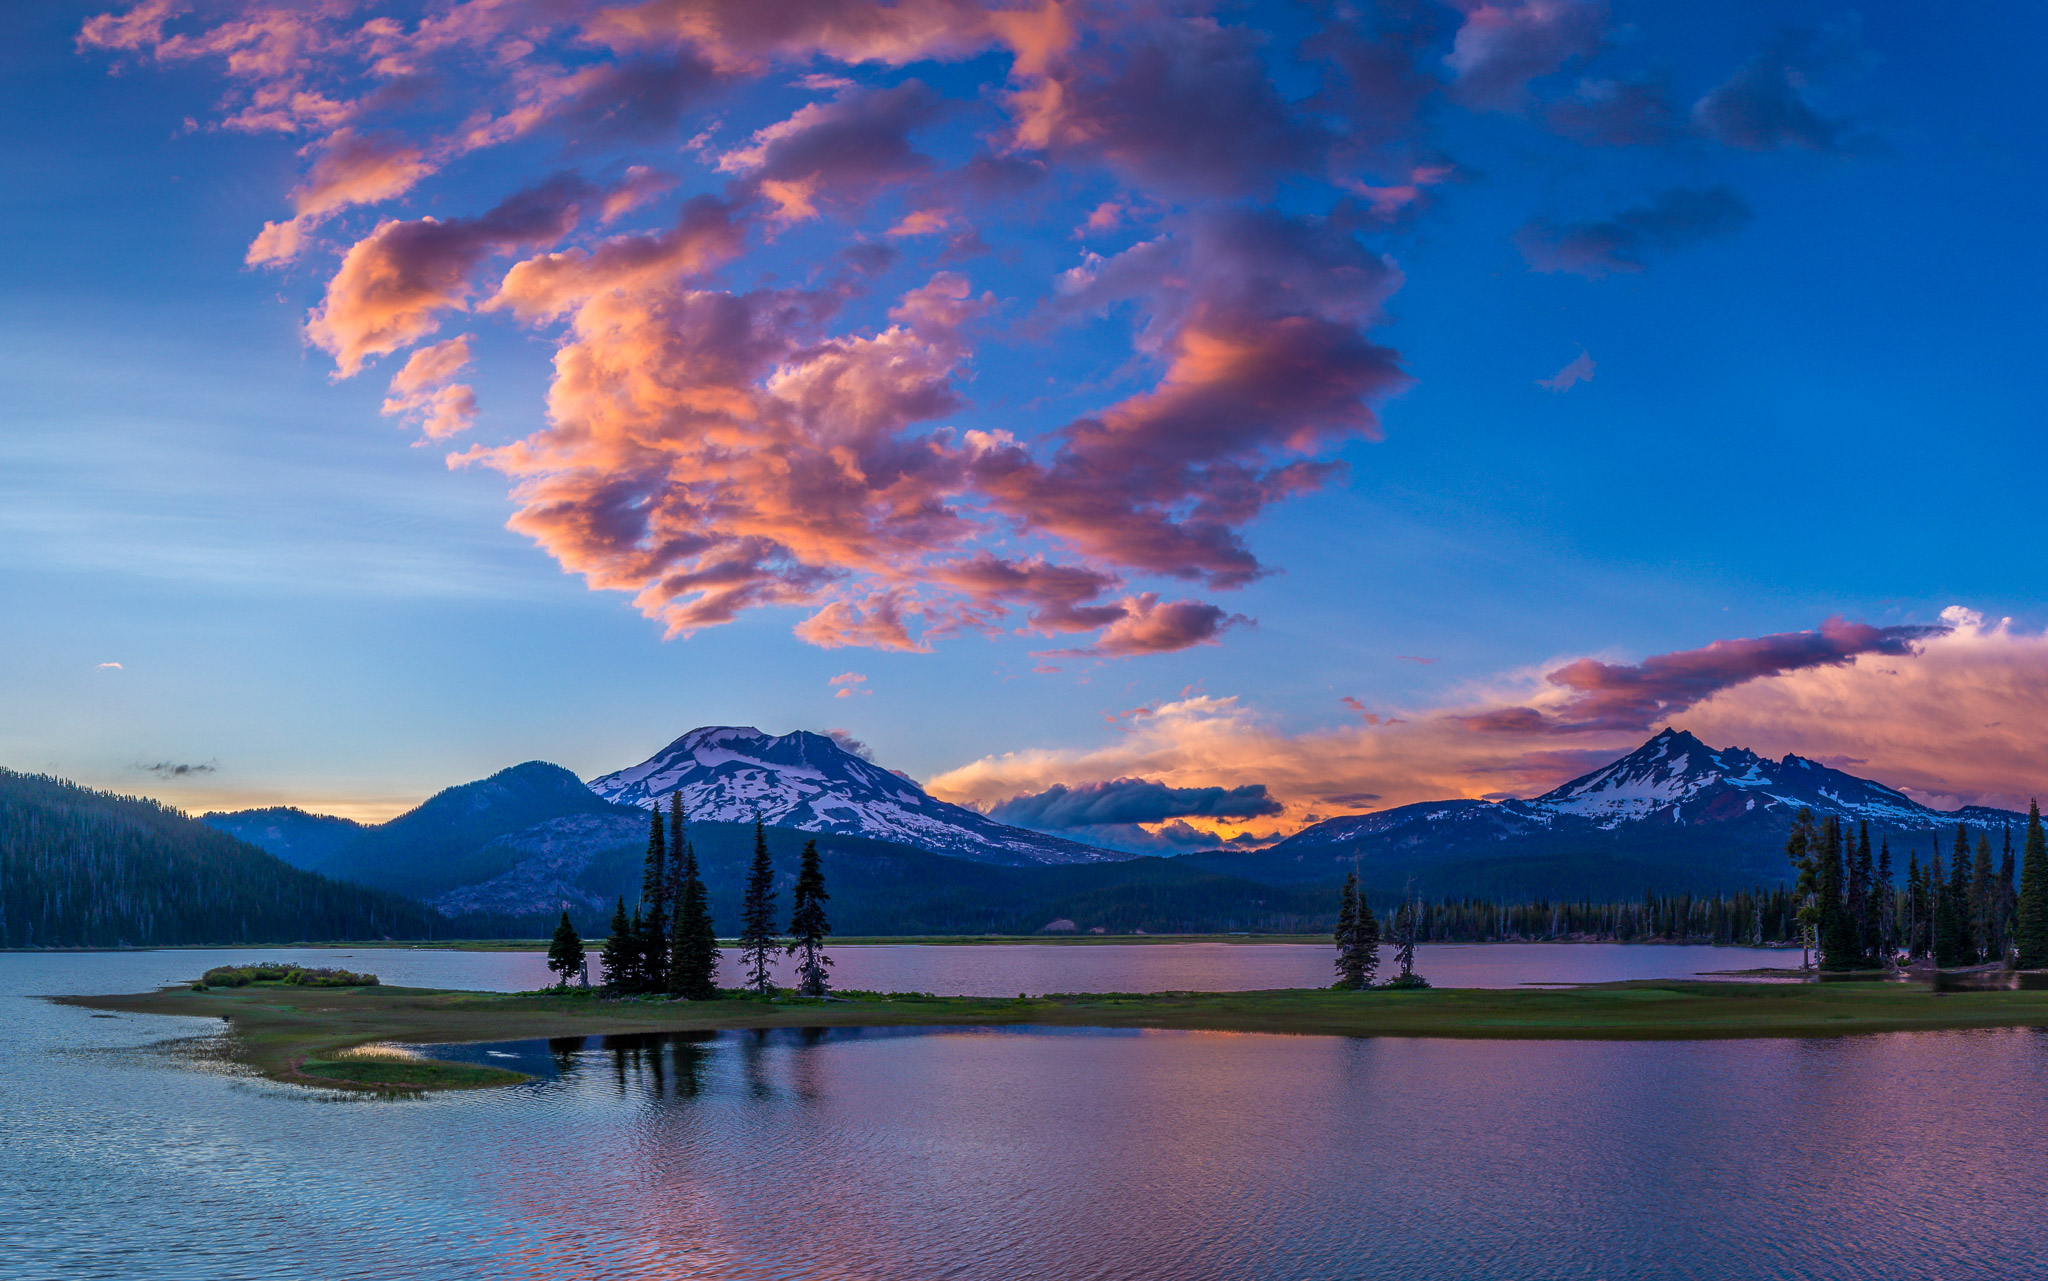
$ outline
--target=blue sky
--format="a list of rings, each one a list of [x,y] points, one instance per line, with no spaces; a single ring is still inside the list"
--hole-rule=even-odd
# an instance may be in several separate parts
[[[281,217],[323,135],[219,128],[234,81],[217,62],[75,45],[98,5],[39,7],[5,49],[8,271],[0,282],[0,600],[0,762],[194,806],[282,802],[376,815],[523,759],[548,758],[587,776],[626,765],[699,723],[848,729],[888,764],[925,779],[995,754],[1037,751],[1078,771],[1109,768],[1124,712],[1190,698],[1235,699],[1280,738],[1358,726],[1343,698],[1406,720],[1498,698],[1505,683],[1588,654],[1621,663],[1850,618],[1881,628],[1933,623],[1952,604],[2041,627],[2039,458],[2043,252],[2032,224],[2046,156],[2032,63],[2048,17],[2033,10],[1768,4],[1687,11],[1618,4],[1602,15],[1600,52],[1532,81],[1522,110],[1439,110],[1411,141],[1457,166],[1420,213],[1357,238],[1401,273],[1368,338],[1395,351],[1412,384],[1376,403],[1383,439],[1344,438],[1317,452],[1349,472],[1239,524],[1268,577],[1222,588],[1120,565],[1121,590],[1200,600],[1254,621],[1167,653],[1038,659],[1087,637],[962,632],[916,652],[809,645],[791,630],[815,605],[758,607],[679,639],[510,529],[507,477],[443,462],[452,448],[509,443],[542,430],[559,329],[451,313],[427,342],[473,333],[477,422],[460,440],[427,442],[378,410],[403,351],[346,380],[303,331],[348,245],[386,218],[475,216],[517,188],[569,167],[598,182],[650,157],[680,184],[641,226],[732,180],[682,145],[714,120],[721,151],[822,97],[792,80],[826,72],[872,87],[922,79],[954,112],[911,136],[949,169],[988,144],[1009,52],[897,63],[790,56],[659,135],[611,148],[537,137],[460,158],[398,198],[335,216],[323,248],[279,268],[243,265],[252,236]],[[1036,439],[1158,383],[1129,302],[1063,325],[1039,324],[1059,273],[1139,244],[1205,207],[1327,214],[1330,184],[1301,175],[1199,201],[1057,154],[1033,190],[963,214],[989,248],[907,254],[832,319],[832,332],[878,332],[905,291],[948,269],[994,295],[940,424]],[[1751,150],[1694,136],[1651,147],[1581,146],[1542,124],[1542,110],[1589,78],[1655,75],[1684,110],[1791,32],[1811,50],[1807,100],[1842,125],[1839,146]],[[1646,249],[1639,272],[1533,271],[1516,230],[1608,218],[1674,189],[1732,192],[1749,214],[1739,227]],[[901,212],[884,199],[760,238],[717,279],[727,289],[814,282]],[[1222,24],[1258,30],[1279,94],[1311,91],[1284,53],[1314,21],[1305,7],[1217,9]],[[1071,230],[1109,198],[1151,203],[1153,220],[1077,239]],[[1537,386],[1585,352],[1594,375],[1560,393]],[[236,9],[202,7],[169,29],[193,31]],[[1417,64],[1448,82],[1441,48]]]

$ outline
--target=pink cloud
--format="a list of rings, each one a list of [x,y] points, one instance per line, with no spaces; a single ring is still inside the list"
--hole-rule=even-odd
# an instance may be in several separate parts
[[[434,175],[460,157],[507,143],[494,162],[517,173],[544,152],[620,178],[604,189],[570,174],[529,188],[486,212],[385,219],[343,249],[305,331],[348,378],[370,361],[423,344],[396,373],[385,406],[436,439],[468,425],[476,397],[457,376],[469,337],[434,343],[451,313],[485,312],[556,346],[542,430],[453,458],[504,473],[518,508],[511,522],[595,589],[624,592],[675,636],[769,607],[803,611],[794,631],[812,644],[922,650],[957,632],[1055,635],[1087,655],[1134,655],[1211,642],[1242,618],[1170,585],[1229,591],[1268,574],[1246,531],[1272,505],[1331,483],[1342,446],[1379,436],[1379,408],[1407,384],[1397,354],[1374,340],[1401,272],[1358,234],[1421,215],[1455,169],[1431,140],[1438,109],[1525,110],[1535,85],[1600,47],[1606,8],[1570,0],[1312,8],[1297,41],[1249,9],[1107,6],[1068,0],[642,0],[452,0],[420,10],[249,1],[217,14],[147,1],[85,22],[78,44],[116,59],[214,67],[225,85],[215,126],[306,135],[288,219],[265,224],[248,250],[252,263],[312,257],[341,212],[413,196],[459,211]],[[1037,336],[1081,315],[1131,322],[1130,350],[1105,353],[1119,388],[1044,430],[969,418],[977,344],[1005,339],[998,306]],[[1638,271],[1648,255],[1739,223],[1739,198],[1677,191],[1603,218],[1525,228],[1524,249],[1539,270]],[[1081,230],[1103,236],[1141,212],[1150,239],[1045,282],[1053,298],[997,298],[969,287],[965,266],[1043,202],[1063,242],[1076,221],[1063,196],[1085,191],[1094,205]],[[733,87],[763,81],[820,97],[734,135],[708,109]],[[818,245],[805,284],[769,288],[746,255],[774,241]],[[723,186],[657,218],[679,150],[720,167]],[[1564,115],[1648,113],[1633,87],[1584,79]],[[841,319],[897,267],[923,273],[884,318]],[[1315,218],[1249,206],[1282,183],[1320,187],[1331,213]],[[934,62],[957,66],[875,88],[852,70]],[[919,150],[930,135],[969,153],[945,168]]]
[[[1144,593],[1119,601],[1120,616],[1110,623],[1093,643],[1087,646],[1047,651],[1040,656],[1070,655],[1104,657],[1123,657],[1172,652],[1198,645],[1216,643],[1222,632],[1234,626],[1251,624],[1243,615],[1229,614],[1213,604],[1190,600],[1163,602],[1157,593]]]
[[[841,699],[872,694],[872,690],[864,687],[868,678],[862,674],[849,671],[828,679],[828,687],[835,689],[834,698]]]
[[[913,80],[884,90],[847,90],[831,102],[807,104],[787,119],[757,130],[748,144],[719,158],[719,169],[743,175],[742,190],[767,200],[777,222],[796,222],[818,217],[821,205],[857,204],[931,170],[931,161],[913,150],[908,134],[937,117],[940,99],[922,83]]]
[[[389,135],[360,136],[345,127],[330,135],[307,177],[290,193],[296,216],[284,222],[267,222],[248,250],[246,261],[252,265],[289,260],[298,255],[305,233],[336,211],[352,205],[378,203],[402,195],[435,169],[423,152],[400,137]]]
[[[1569,663],[1546,674],[1545,681],[1571,694],[1562,704],[1543,711],[1540,721],[1524,730],[1647,730],[1722,690],[1757,679],[1813,667],[1845,664],[1862,654],[1903,655],[1916,643],[1943,629],[1923,626],[1876,627],[1835,617],[1816,630],[1716,641],[1700,649],[1657,655],[1636,664],[1614,664],[1588,658]]]
[[[348,251],[306,328],[310,340],[334,356],[340,376],[352,376],[368,358],[392,352],[434,332],[440,312],[465,306],[476,267],[494,251],[557,241],[574,225],[580,205],[597,193],[578,178],[560,177],[514,195],[476,219],[387,221]]]
[[[622,235],[603,241],[593,249],[576,248],[532,257],[514,264],[486,308],[507,308],[524,321],[556,319],[599,293],[618,288],[638,289],[702,275],[738,256],[744,245],[746,224],[726,202],[704,194],[685,203],[674,227],[659,232]]]
[[[1265,188],[1280,172],[1317,166],[1333,138],[1312,116],[1295,110],[1281,97],[1257,52],[1261,36],[1251,28],[1224,26],[1208,16],[1159,15],[1118,28],[1112,38],[1046,49],[1042,69],[1020,77],[1008,100],[1014,120],[1013,145],[1059,158],[1095,160],[1146,186],[1179,192],[1235,193]]]
[[[466,429],[473,423],[477,407],[473,388],[452,382],[470,362],[469,334],[417,350],[391,380],[389,394],[380,411],[385,415],[400,416],[420,429],[428,440],[441,440]]]

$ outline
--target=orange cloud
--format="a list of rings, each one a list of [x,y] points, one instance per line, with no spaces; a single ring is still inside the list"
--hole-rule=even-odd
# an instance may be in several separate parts
[[[353,376],[368,358],[400,349],[436,331],[439,312],[466,307],[476,267],[495,250],[555,242],[574,225],[580,204],[598,193],[577,178],[559,177],[507,198],[492,210],[474,219],[387,221],[349,249],[307,326],[308,338],[335,357],[339,376]]]
[[[576,248],[522,260],[510,269],[486,309],[506,308],[523,321],[553,320],[601,292],[613,289],[638,289],[701,275],[736,257],[743,246],[745,228],[731,206],[713,196],[698,196],[685,203],[676,226],[660,232],[623,235],[607,239],[591,250]]]
[[[435,169],[420,149],[397,137],[386,135],[363,137],[344,127],[332,134],[307,177],[290,193],[296,216],[284,222],[267,222],[246,253],[249,265],[290,260],[298,255],[305,233],[336,212],[351,205],[376,203],[402,195]]]

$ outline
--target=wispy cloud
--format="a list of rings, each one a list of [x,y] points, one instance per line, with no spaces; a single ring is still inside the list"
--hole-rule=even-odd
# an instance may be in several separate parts
[[[135,765],[138,771],[153,774],[162,779],[179,779],[216,773],[219,769],[217,762],[193,763],[160,761],[153,763]]]
[[[828,682],[828,686],[835,689],[834,698],[848,698],[857,695],[869,695],[873,691],[865,686],[868,679],[865,675],[849,671],[833,677]]]
[[[1596,369],[1596,362],[1582,349],[1577,357],[1552,376],[1536,380],[1536,385],[1552,392],[1564,392],[1581,382],[1588,382],[1593,379]]]
[[[1577,274],[1591,278],[1644,271],[1652,257],[1739,230],[1751,217],[1747,203],[1729,187],[1701,189],[1671,188],[1645,202],[1600,218],[1563,222],[1539,217],[1516,231],[1514,243],[1536,272]]]

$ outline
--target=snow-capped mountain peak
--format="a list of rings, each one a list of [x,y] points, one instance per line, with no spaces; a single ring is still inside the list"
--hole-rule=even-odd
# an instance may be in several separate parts
[[[641,763],[592,780],[587,786],[606,801],[648,807],[677,792],[692,819],[732,822],[759,820],[770,825],[893,841],[953,856],[994,863],[1064,863],[1112,860],[1123,856],[1057,837],[1000,824],[973,811],[933,799],[914,781],[855,755],[830,736],[802,731],[777,736],[750,726],[707,726],[689,731]]]
[[[1602,828],[1649,819],[1685,824],[1719,819],[1759,808],[1791,814],[1801,807],[1885,824],[1927,826],[1945,817],[1893,788],[1790,754],[1775,762],[1740,747],[1713,749],[1689,732],[1667,728],[1628,755],[1525,803],[1529,809],[1587,820]]]

